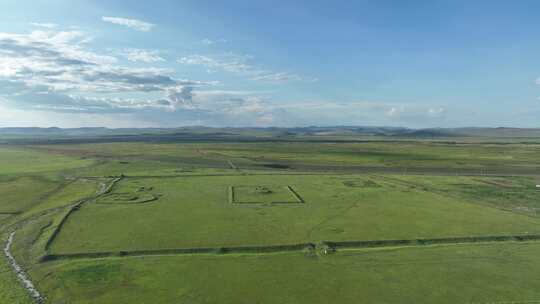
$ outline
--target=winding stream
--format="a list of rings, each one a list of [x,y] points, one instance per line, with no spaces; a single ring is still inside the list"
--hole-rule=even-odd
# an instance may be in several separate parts
[[[44,298],[41,295],[32,282],[27,274],[20,265],[19,265],[10,251],[13,240],[15,233],[15,231],[10,234],[8,239],[4,248],[4,253],[7,259],[9,264],[16,274],[19,280],[30,295],[36,303],[41,304],[45,302]]]
[[[17,262],[11,252],[11,247],[15,234],[15,230],[9,236],[5,245],[4,250],[4,254],[7,259],[8,263],[13,270],[16,274],[18,279],[22,284],[29,294],[34,300],[36,304],[41,304],[45,303],[45,299],[39,292],[35,286],[30,279],[28,275],[24,270]],[[101,182],[99,191],[92,197],[83,199],[71,206],[71,209],[77,208],[86,202],[98,198],[98,197],[111,191],[112,187],[119,181],[123,178],[121,177],[112,180],[110,184],[102,183]],[[54,238],[54,234],[49,241],[50,242]]]

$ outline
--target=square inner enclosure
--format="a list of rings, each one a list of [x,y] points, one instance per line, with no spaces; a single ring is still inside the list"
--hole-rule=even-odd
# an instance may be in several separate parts
[[[242,186],[233,186],[229,187],[229,201],[234,204],[295,204],[304,203],[303,200],[292,187],[288,185],[284,186],[249,185]]]

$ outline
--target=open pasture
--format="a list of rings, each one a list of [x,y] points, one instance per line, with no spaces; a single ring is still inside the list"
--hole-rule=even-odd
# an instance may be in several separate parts
[[[31,272],[52,302],[64,300],[73,304],[92,303],[108,304],[139,303],[196,303],[200,304],[221,303],[252,304],[289,303],[293,304],[332,303],[354,304],[359,303],[439,303],[444,304],[467,303],[536,303],[540,298],[538,275],[540,271],[540,243],[506,243],[502,244],[455,245],[415,248],[396,248],[344,251],[322,257],[312,257],[299,253],[285,253],[258,255],[181,255],[123,258],[94,259],[52,262],[46,263]]]
[[[421,190],[459,199],[463,199],[468,201],[509,211],[521,213],[532,216],[536,216],[540,215],[540,189],[536,187],[537,182],[537,178],[533,177],[512,177],[490,176],[466,177],[433,176],[428,178],[417,176],[387,176],[383,177],[387,182],[417,190]]]
[[[4,235],[18,227],[12,251],[50,303],[359,303],[478,303],[536,301],[540,299],[536,277],[539,272],[538,252],[540,229],[538,177],[533,175],[539,167],[538,144],[504,144],[427,142],[319,143],[315,142],[275,143],[103,143],[4,148],[12,158],[20,151],[24,164],[20,172],[5,170],[0,179],[0,191],[5,199],[0,202],[0,220]],[[9,299],[10,303],[30,303],[10,272],[1,272],[0,277],[0,299]],[[124,177],[109,191],[95,197],[120,176]]]
[[[11,174],[24,174],[40,172],[52,172],[88,166],[94,162],[92,159],[84,159],[78,156],[70,156],[57,153],[45,153],[28,149],[17,148],[0,146],[0,176]]]
[[[31,207],[44,198],[51,195],[61,187],[61,183],[44,177],[33,177],[14,177],[13,178],[0,180],[0,191],[2,198],[0,201],[0,214],[17,214]]]
[[[447,196],[440,192],[397,183],[397,177],[356,175],[231,175],[227,176],[200,176],[153,178],[125,178],[115,186],[110,195],[101,198],[96,202],[89,202],[69,217],[51,247],[51,252],[59,254],[112,251],[152,250],[230,246],[264,246],[326,241],[387,240],[428,238],[531,234],[540,232],[540,218],[505,211],[461,197]],[[229,194],[231,185],[242,185],[246,200],[260,200],[260,196],[273,194],[261,194],[257,190],[281,189],[276,195],[293,198],[282,188],[284,184],[289,185],[303,198],[304,204],[231,204]],[[158,199],[148,204],[125,204],[125,193],[137,193],[135,189],[151,189]],[[120,199],[113,205],[115,197]],[[425,176],[417,179],[431,179]]]
[[[97,175],[118,174],[123,172],[133,175],[174,175],[196,168],[208,168],[223,169],[230,168],[230,161],[239,169],[271,170],[336,171],[352,172],[378,169],[399,172],[405,171],[455,175],[460,173],[475,174],[501,172],[507,174],[525,173],[530,174],[540,174],[540,143],[485,143],[471,142],[382,140],[353,143],[327,142],[276,142],[230,143],[226,142],[206,143],[111,143],[40,146],[40,149],[53,153],[71,156],[94,157],[104,161],[102,166],[93,166],[83,171],[87,175]]]
[[[233,186],[229,187],[230,203],[235,204],[287,204],[304,203],[303,199],[299,196],[291,186],[275,186],[271,187],[259,185],[251,185],[249,186]]]

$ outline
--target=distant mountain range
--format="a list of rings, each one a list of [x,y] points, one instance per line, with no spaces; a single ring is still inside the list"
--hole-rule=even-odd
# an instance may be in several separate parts
[[[124,128],[114,129],[97,127],[93,128],[19,128],[0,128],[0,143],[18,143],[49,142],[53,143],[66,141],[73,142],[142,141],[178,141],[185,140],[206,141],[232,140],[242,141],[271,140],[324,140],[337,141],[358,140],[366,137],[381,138],[427,139],[432,138],[489,138],[540,139],[540,128],[477,128],[473,127],[465,128],[437,128],[417,129],[394,127],[363,127],[349,126],[280,128],[276,127],[264,128],[215,128],[200,127],[164,128]]]

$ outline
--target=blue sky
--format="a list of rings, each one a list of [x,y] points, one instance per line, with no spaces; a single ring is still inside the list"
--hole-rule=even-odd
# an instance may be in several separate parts
[[[540,127],[540,18],[540,1],[210,1],[131,1],[3,0],[0,4],[0,126],[43,126],[172,127],[190,125],[229,126],[383,125],[390,126],[426,127],[493,126]]]

